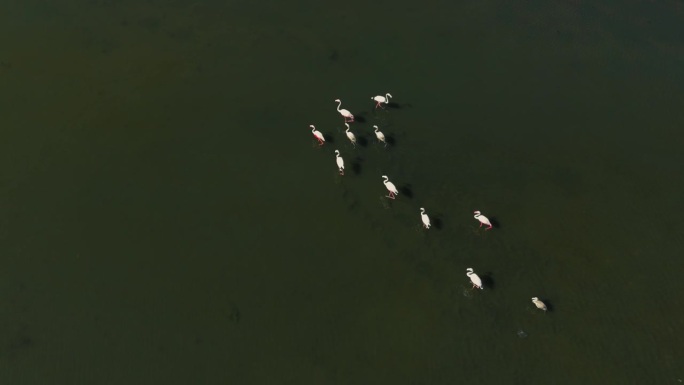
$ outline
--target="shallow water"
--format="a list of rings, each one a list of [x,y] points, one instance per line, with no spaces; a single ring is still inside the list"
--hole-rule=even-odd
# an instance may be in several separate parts
[[[61,2],[59,7],[34,1],[9,2],[0,17],[5,33],[0,35],[0,113],[2,117],[0,221],[0,382],[16,384],[125,383],[205,384],[492,383],[675,383],[682,378],[683,274],[682,174],[684,53],[681,4],[631,2],[512,4],[488,1],[466,3],[350,2],[335,5],[322,2],[98,1]],[[358,117],[351,129],[361,140],[355,149],[348,142],[333,100],[337,98]],[[471,215],[478,209],[498,224],[491,232],[480,229]],[[485,280],[485,290],[473,291],[464,270],[470,266]],[[397,200],[388,200],[380,175],[387,175],[401,190]],[[376,111],[370,97],[388,92],[395,96],[388,108]],[[318,148],[307,126],[314,123],[330,140]],[[386,148],[377,143],[371,128],[375,123],[393,142]],[[334,150],[339,149],[348,166],[345,177],[337,174]],[[435,226],[426,232],[421,226],[419,208],[425,207]],[[534,308],[530,297],[541,297],[551,309],[546,314]]]

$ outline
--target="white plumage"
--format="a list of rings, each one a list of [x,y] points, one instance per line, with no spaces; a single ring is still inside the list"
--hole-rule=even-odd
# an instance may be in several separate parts
[[[399,193],[395,186],[392,182],[390,182],[388,177],[384,175],[381,177],[385,179],[384,180],[383,182],[389,193],[388,197],[392,199],[395,199],[395,195],[398,195]]]
[[[340,175],[344,175],[344,161],[340,154],[339,150],[335,150],[336,157],[336,161],[340,174]]]
[[[492,225],[488,218],[482,215],[480,211],[474,211],[474,218],[478,220],[480,223],[480,228],[483,224],[487,226],[489,227],[485,230],[488,230],[492,228]]]
[[[354,118],[353,114],[349,111],[345,109],[340,109],[341,105],[341,99],[337,99],[334,101],[338,103],[337,110],[344,118],[346,123],[347,122],[353,122]]]
[[[482,285],[482,281],[478,275],[474,273],[472,268],[467,268],[467,272],[466,274],[470,279],[472,283],[474,288],[483,289]]]
[[[345,123],[346,128],[347,127],[345,131],[348,138],[352,144],[354,147],[355,145],[357,140],[355,136],[352,132],[348,131],[350,130],[350,128],[349,124]]]
[[[428,229],[430,228],[431,224],[430,225],[430,220],[428,216],[425,212],[425,210],[424,208],[420,208],[421,214],[421,219],[425,228]]]
[[[384,135],[379,129],[377,125],[374,125],[374,131],[377,138],[380,142],[382,142],[387,146],[386,140]]]
[[[382,96],[380,95],[370,98],[376,102],[376,108],[381,107],[382,102],[383,103],[387,104],[392,96],[392,95],[388,93],[387,92],[385,96]]]
[[[540,309],[544,311],[545,312],[547,311],[547,307],[546,306],[538,297],[534,297],[533,296],[532,301],[538,309]]]
[[[314,125],[310,125],[311,130],[312,128],[312,133],[317,140],[319,141],[319,145],[323,145],[325,141],[325,139],[322,133],[315,128]]]

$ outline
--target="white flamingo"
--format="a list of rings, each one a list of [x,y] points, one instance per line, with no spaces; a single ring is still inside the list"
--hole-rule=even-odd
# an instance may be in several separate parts
[[[467,268],[467,272],[466,274],[470,279],[473,285],[473,288],[483,289],[482,282],[480,278],[477,274],[474,273],[472,268]]]
[[[384,103],[386,104],[389,103],[389,99],[393,96],[392,95],[388,93],[387,92],[385,96],[382,96],[380,95],[370,98],[376,102],[376,108],[381,107],[382,107],[381,104]]]
[[[385,137],[383,133],[379,131],[379,129],[377,125],[374,125],[374,131],[376,136],[379,141],[384,143],[384,144],[386,148],[387,144]]]
[[[345,109],[340,109],[341,105],[341,99],[337,99],[334,101],[338,103],[337,110],[344,118],[346,123],[347,122],[354,122],[354,118],[353,114],[349,111]]]
[[[533,296],[532,301],[538,309],[540,309],[544,311],[545,312],[547,311],[547,307],[546,306],[538,297],[534,297]]]
[[[357,141],[357,140],[355,136],[352,132],[348,131],[350,130],[350,128],[349,124],[345,123],[346,128],[347,127],[345,131],[348,138],[354,147]]]
[[[480,211],[474,211],[474,218],[478,220],[480,222],[480,226],[481,228],[483,224],[487,226],[488,226],[488,228],[484,230],[487,230],[492,229],[493,226],[492,225],[488,218],[482,215]]]
[[[388,177],[384,175],[381,177],[385,179],[384,180],[383,182],[385,186],[389,192],[388,198],[395,199],[395,196],[399,194],[399,193],[395,186],[392,182],[390,182]]]
[[[323,145],[325,141],[325,139],[322,133],[316,129],[314,125],[311,125],[308,127],[312,128],[312,133],[317,140],[319,141],[319,145]]]
[[[339,150],[335,150],[336,157],[336,161],[340,174],[340,175],[344,175],[344,161],[340,154]]]
[[[430,220],[428,216],[425,212],[425,210],[424,208],[420,208],[421,214],[421,219],[425,228],[428,229],[430,228],[431,224],[430,225]]]

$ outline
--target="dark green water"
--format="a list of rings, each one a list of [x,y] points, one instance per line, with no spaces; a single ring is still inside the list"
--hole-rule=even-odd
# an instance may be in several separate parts
[[[0,15],[0,155],[0,384],[677,384],[684,379],[683,224],[684,65],[684,11],[681,2],[552,2],[515,4],[489,1],[447,2],[195,1],[74,1],[57,3],[7,0]],[[351,127],[367,144],[353,149],[345,137],[335,98],[362,120]],[[392,92],[397,108],[375,111],[370,96]],[[495,218],[500,227],[486,233],[476,225],[473,209]],[[469,267],[487,278],[484,291],[472,291],[464,270]],[[384,198],[383,173],[402,189],[396,202]],[[370,127],[376,123],[395,143],[386,149],[376,144]],[[314,124],[333,140],[318,149],[307,125]],[[425,207],[437,226],[425,232],[420,225],[419,207]],[[338,148],[347,162],[347,176],[338,176],[333,151]],[[553,307],[547,315],[533,308],[530,297],[539,296]]]

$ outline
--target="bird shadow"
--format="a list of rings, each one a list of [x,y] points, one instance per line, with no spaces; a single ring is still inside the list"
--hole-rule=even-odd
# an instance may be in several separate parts
[[[395,102],[390,102],[386,104],[387,108],[394,109],[402,109],[403,107],[399,104]]]
[[[399,187],[399,189],[400,193],[410,199],[412,199],[414,194],[413,193],[412,186],[409,184],[405,184]]]
[[[490,222],[494,228],[500,229],[501,227],[500,223],[497,219],[496,217],[489,217]]]
[[[390,146],[395,146],[396,144],[396,139],[394,136],[390,134],[391,135],[386,135],[385,139],[387,144]]]
[[[435,215],[434,215],[432,219],[432,225],[435,229],[440,230],[443,228],[443,223],[442,216],[439,214]]]
[[[545,304],[547,308],[547,312],[553,312],[554,310],[554,305],[548,299],[540,298],[541,301]]]
[[[480,277],[482,281],[483,285],[490,289],[494,289],[496,285],[495,281],[492,276],[492,273],[488,272],[483,274]]]
[[[368,141],[366,137],[362,136],[358,136],[357,139],[357,143],[358,143],[360,147],[366,148],[368,145]]]
[[[330,143],[335,143],[335,141],[334,137],[328,134],[323,134],[323,136],[325,140],[325,142]]]
[[[354,116],[354,121],[360,123],[366,123],[366,119],[363,116],[357,115]],[[361,113],[364,114],[366,113]]]
[[[359,157],[357,157],[353,159],[351,163],[351,168],[355,176],[356,175],[360,175],[362,172],[362,159]]]

